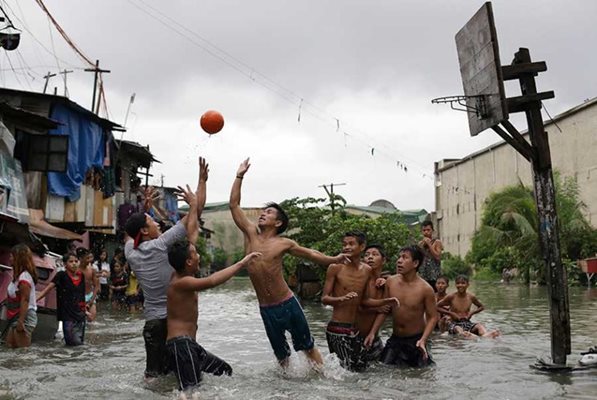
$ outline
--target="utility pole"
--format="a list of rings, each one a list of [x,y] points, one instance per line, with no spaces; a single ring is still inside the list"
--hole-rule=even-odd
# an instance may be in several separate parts
[[[332,212],[333,215],[335,211],[335,203],[334,186],[344,186],[347,184],[345,183],[331,183],[327,185],[325,184],[318,186],[319,188],[323,187],[327,194],[330,199],[330,204]],[[330,187],[328,190],[328,186]]]
[[[129,114],[131,107],[134,102],[136,94],[137,93],[133,93],[130,98],[130,99],[125,116],[123,124],[123,128],[124,126],[126,129],[126,125],[127,123]],[[122,138],[121,139],[122,141]]]
[[[51,78],[56,76],[56,74],[51,74],[48,70],[48,73],[43,77],[45,80],[45,82],[43,91],[44,95],[46,92],[50,77]]]
[[[67,74],[70,73],[75,72],[72,70],[67,70],[65,69],[62,71],[58,73],[64,75],[64,96],[67,97],[68,97],[67,83]]]
[[[99,74],[104,73],[109,73],[112,71],[108,70],[103,70],[99,68],[99,60],[96,60],[95,68],[89,68],[84,70],[84,71],[89,72],[94,72],[94,84],[92,102],[91,111],[93,112],[95,108],[96,95],[97,87],[97,83]],[[98,102],[99,104],[99,99]]]

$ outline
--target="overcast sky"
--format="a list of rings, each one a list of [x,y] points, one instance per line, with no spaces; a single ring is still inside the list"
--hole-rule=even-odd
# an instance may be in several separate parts
[[[100,59],[100,67],[111,70],[104,78],[110,120],[123,124],[131,93],[136,93],[123,138],[149,145],[152,153],[163,163],[153,165],[154,184],[163,173],[165,186],[196,182],[198,154],[207,157],[211,170],[208,186],[208,202],[226,201],[238,164],[248,156],[253,164],[244,181],[242,206],[254,206],[293,197],[326,196],[321,184],[346,183],[335,190],[351,204],[366,205],[378,199],[388,199],[400,209],[434,209],[433,162],[446,158],[459,158],[499,140],[490,130],[471,138],[465,113],[450,110],[448,105],[431,105],[431,98],[462,93],[454,36],[483,3],[479,1],[317,0],[296,1],[274,0],[153,1],[147,0],[44,0],[47,7],[78,47],[91,59]],[[597,54],[592,50],[597,40],[597,1],[493,1],[502,63],[508,65],[518,47],[530,47],[532,59],[547,61],[548,71],[539,76],[538,90],[555,90],[556,98],[545,103],[552,116],[597,95]],[[4,0],[0,4],[23,33],[18,51],[0,53],[0,85],[41,92],[45,72],[67,68],[75,71],[68,75],[69,98],[89,109],[94,75],[83,71],[87,66],[65,43],[34,0]],[[199,126],[199,117],[208,109],[220,110],[227,123],[221,132],[210,137]],[[51,78],[50,86],[62,94],[65,86],[61,78]],[[520,95],[516,87],[506,86],[508,96]]]

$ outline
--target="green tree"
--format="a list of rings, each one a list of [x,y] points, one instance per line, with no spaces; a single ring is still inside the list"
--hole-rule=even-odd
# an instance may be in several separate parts
[[[341,250],[341,239],[346,232],[356,230],[364,232],[367,236],[367,243],[377,243],[384,246],[388,255],[388,262],[385,268],[392,270],[400,248],[406,244],[416,242],[418,232],[413,234],[409,229],[398,212],[383,214],[377,218],[373,218],[363,215],[356,215],[348,213],[345,208],[346,202],[339,196],[335,196],[333,213],[327,199],[319,198],[295,198],[286,200],[281,204],[288,214],[290,219],[288,237],[296,241],[303,246],[315,249],[325,254],[332,255],[338,254]],[[285,271],[290,274],[295,272],[298,264],[305,261],[292,257],[285,257],[284,262]],[[321,268],[320,273],[322,279],[325,274],[325,270]]]
[[[519,185],[507,187],[489,196],[485,203],[480,228],[473,237],[471,250],[465,259],[475,264],[478,269],[488,269],[499,274],[504,267],[518,267],[525,282],[535,279],[541,283],[545,283],[544,266],[540,251],[537,229],[538,218],[532,189]],[[570,261],[586,257],[597,250],[596,233],[584,216],[586,205],[581,201],[578,185],[573,177],[562,178],[556,171],[554,177],[559,227],[559,234],[562,260],[568,265]]]

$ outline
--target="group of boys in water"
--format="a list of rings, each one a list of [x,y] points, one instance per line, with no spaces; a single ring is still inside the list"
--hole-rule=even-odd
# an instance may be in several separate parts
[[[242,181],[250,167],[249,158],[240,164],[230,193],[230,208],[234,222],[243,233],[246,256],[240,261],[205,278],[197,278],[199,258],[195,245],[198,233],[198,220],[205,204],[209,168],[205,160],[199,157],[199,181],[195,192],[188,186],[178,188],[180,198],[189,204],[188,214],[172,228],[162,234],[159,225],[146,213],[134,213],[126,223],[125,257],[136,275],[145,297],[144,311],[146,321],[143,332],[147,358],[145,376],[148,381],[170,370],[175,372],[181,390],[199,385],[203,371],[219,375],[232,373],[231,366],[196,343],[198,308],[198,292],[224,283],[242,269],[246,268],[256,293],[265,330],[275,356],[282,367],[287,367],[291,351],[285,333],[290,333],[294,350],[303,352],[316,370],[323,365],[322,355],[317,348],[300,304],[283,277],[282,258],[286,253],[328,267],[321,302],[333,307],[332,318],[325,331],[330,353],[336,354],[342,366],[353,371],[363,371],[371,360],[401,366],[422,367],[434,364],[429,351],[428,339],[443,314],[443,321],[451,326],[450,332],[484,335],[484,330],[470,322],[470,316],[484,308],[472,294],[457,280],[457,292],[437,301],[433,287],[416,273],[426,256],[435,258],[428,269],[438,269],[442,243],[432,238],[433,226],[425,223],[421,244],[401,248],[396,265],[396,275],[382,278],[382,268],[387,258],[381,245],[366,245],[366,237],[361,232],[347,232],[342,239],[342,253],[333,257],[301,246],[291,239],[280,236],[288,227],[288,216],[278,204],[270,203],[263,209],[256,223],[249,220],[240,207]],[[377,334],[388,314],[393,318],[393,333],[385,345]],[[440,289],[446,278],[434,275]],[[147,194],[149,208],[153,194]],[[479,308],[471,312],[473,303]]]

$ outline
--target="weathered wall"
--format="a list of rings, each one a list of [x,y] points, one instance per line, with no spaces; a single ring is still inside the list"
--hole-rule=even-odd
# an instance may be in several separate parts
[[[530,163],[516,152],[512,147],[502,142],[472,154],[458,161],[440,162],[436,163],[436,209],[438,221],[438,232],[447,251],[464,256],[470,250],[472,234],[479,228],[484,201],[491,193],[499,190],[506,186],[520,183],[532,187],[532,173]],[[554,118],[561,131],[552,123],[546,124],[550,144],[553,167],[564,176],[574,176],[579,185],[582,199],[587,206],[587,218],[595,227],[597,223],[597,99],[592,99]],[[481,134],[499,136],[491,131],[487,131]]]

